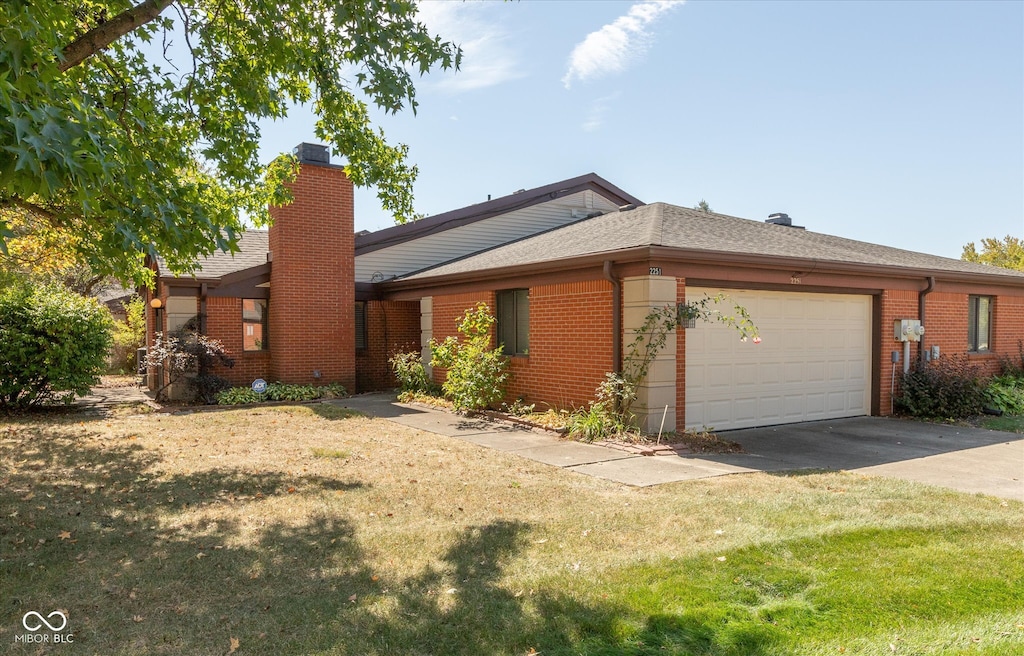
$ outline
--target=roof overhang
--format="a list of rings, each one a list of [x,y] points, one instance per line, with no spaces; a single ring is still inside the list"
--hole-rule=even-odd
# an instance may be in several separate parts
[[[218,278],[202,278],[194,277],[188,278],[169,276],[160,276],[160,283],[171,289],[185,290],[193,289],[195,295],[199,295],[205,285],[207,296],[254,298],[268,298],[271,267],[271,262],[234,272]],[[172,295],[181,295],[180,290],[177,294],[172,292]]]

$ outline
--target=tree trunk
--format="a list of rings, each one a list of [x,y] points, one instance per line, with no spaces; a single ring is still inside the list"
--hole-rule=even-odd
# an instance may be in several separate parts
[[[145,0],[139,4],[90,30],[63,49],[64,60],[58,68],[63,72],[81,63],[91,56],[104,49],[119,38],[156,18],[171,4],[174,0]]]

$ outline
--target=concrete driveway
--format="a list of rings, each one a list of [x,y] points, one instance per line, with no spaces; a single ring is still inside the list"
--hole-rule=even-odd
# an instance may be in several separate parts
[[[859,417],[723,432],[720,437],[741,443],[747,453],[706,456],[702,459],[764,471],[784,471],[810,468],[840,470],[911,480],[971,492],[977,492],[1024,501],[1024,436],[1011,433],[891,418]]]
[[[531,431],[520,426],[478,418],[469,418],[422,406],[397,403],[392,395],[368,394],[330,402],[410,427],[444,435],[565,469],[634,486],[645,486],[758,471],[773,472],[800,470],[841,470],[917,481],[974,493],[982,493],[1024,501],[1024,435],[895,419],[865,417],[723,432],[721,437],[741,443],[746,454],[642,456],[607,447],[564,440],[546,432]]]

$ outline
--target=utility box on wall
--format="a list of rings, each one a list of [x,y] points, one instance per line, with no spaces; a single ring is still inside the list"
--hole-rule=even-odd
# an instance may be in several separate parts
[[[920,320],[912,319],[894,320],[894,340],[902,342],[909,342],[907,341],[920,342],[925,330]]]

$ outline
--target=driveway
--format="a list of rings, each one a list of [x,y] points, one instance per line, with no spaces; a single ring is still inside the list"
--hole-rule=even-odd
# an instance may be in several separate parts
[[[1024,435],[888,418],[865,417],[722,432],[721,437],[741,443],[746,454],[641,456],[605,447],[564,440],[545,432],[532,431],[511,424],[461,416],[424,406],[396,403],[392,395],[370,394],[329,402],[349,407],[399,424],[455,438],[569,470],[635,486],[646,486],[740,473],[802,470],[839,470],[911,480],[973,493],[981,493],[1024,501]]]
[[[747,453],[707,456],[702,459],[768,472],[805,469],[839,470],[911,480],[969,492],[977,492],[1024,501],[1024,436],[1011,433],[891,418],[859,417],[723,432],[719,436],[742,444]]]

